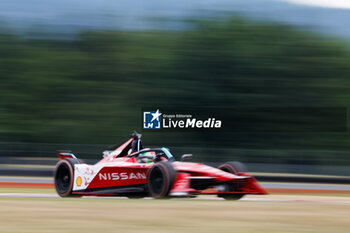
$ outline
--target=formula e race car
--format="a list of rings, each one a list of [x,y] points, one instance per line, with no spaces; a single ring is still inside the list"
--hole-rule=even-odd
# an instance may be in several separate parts
[[[104,158],[94,165],[89,165],[76,158],[70,151],[59,151],[57,152],[60,159],[56,166],[54,177],[55,187],[58,194],[62,197],[90,195],[109,196],[125,196],[131,198],[140,198],[150,196],[154,198],[181,197],[193,197],[200,194],[214,194],[225,199],[238,200],[246,194],[268,194],[257,182],[251,175],[247,174],[244,165],[238,162],[228,162],[221,165],[216,168],[200,163],[184,162],[185,159],[191,158],[191,155],[182,155],[181,162],[175,161],[173,156],[167,148],[152,148],[142,149],[142,146],[139,134],[132,134],[131,138],[118,147],[104,153]]]

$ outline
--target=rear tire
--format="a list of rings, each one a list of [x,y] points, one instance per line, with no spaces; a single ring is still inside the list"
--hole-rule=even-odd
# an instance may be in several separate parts
[[[54,179],[56,191],[61,197],[79,197],[82,195],[73,195],[72,193],[74,178],[74,165],[79,163],[80,162],[75,159],[70,158],[66,158],[61,160],[57,163],[56,168],[54,172]]]
[[[237,175],[238,173],[243,172],[247,172],[247,169],[243,163],[239,162],[227,162],[225,163],[220,165],[218,168],[219,169],[226,172]],[[241,199],[244,195],[245,194],[218,194],[218,197],[221,197],[225,199],[226,200],[237,200]],[[236,191],[236,187],[235,186],[232,186],[228,187],[229,191]],[[237,185],[239,185],[238,183]]]
[[[173,185],[176,176],[176,172],[175,170],[170,163],[166,162],[158,162],[151,168],[150,169],[148,173],[147,183],[147,187],[150,195],[154,198],[158,199],[167,197]]]

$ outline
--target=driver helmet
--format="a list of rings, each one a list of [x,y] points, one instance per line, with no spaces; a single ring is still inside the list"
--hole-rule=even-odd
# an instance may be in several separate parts
[[[153,162],[151,158],[142,158],[141,157],[140,162],[145,163],[152,163]]]
[[[152,163],[153,161],[153,159],[151,159],[155,156],[155,152],[153,151],[149,152],[146,152],[142,153],[141,152],[139,156],[148,156],[146,157],[141,158],[138,160],[142,163]]]

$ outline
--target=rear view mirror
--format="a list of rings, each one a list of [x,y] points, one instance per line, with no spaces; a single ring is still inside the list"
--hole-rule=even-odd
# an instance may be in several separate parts
[[[188,160],[186,159],[190,159],[194,156],[191,154],[185,154],[181,156],[181,161]]]

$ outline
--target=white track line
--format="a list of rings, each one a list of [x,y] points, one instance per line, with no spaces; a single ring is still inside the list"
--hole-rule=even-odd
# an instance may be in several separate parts
[[[21,197],[25,198],[29,197],[40,198],[56,198],[60,197],[58,195],[53,193],[54,194],[44,193],[0,193],[0,197]]]

